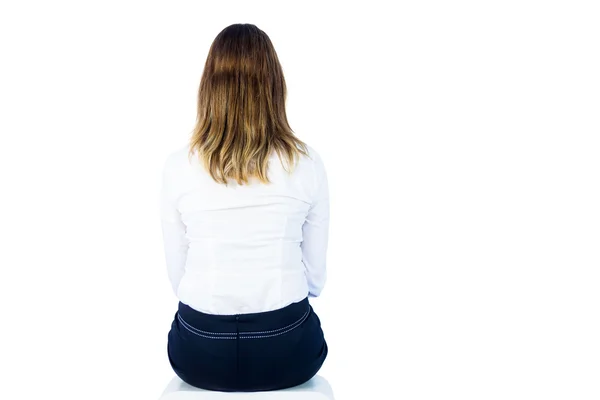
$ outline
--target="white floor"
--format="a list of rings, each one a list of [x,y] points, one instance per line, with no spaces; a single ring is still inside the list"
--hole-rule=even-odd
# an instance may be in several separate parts
[[[334,400],[333,391],[330,384],[324,377],[318,375],[306,383],[296,387],[279,391],[246,393],[230,393],[209,391],[196,388],[187,384],[177,377],[173,378],[161,396],[159,400],[232,400],[237,399],[241,400],[245,399],[250,400]]]

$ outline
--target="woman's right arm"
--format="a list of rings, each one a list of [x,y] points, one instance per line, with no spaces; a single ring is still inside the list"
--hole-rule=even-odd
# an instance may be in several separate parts
[[[313,200],[302,228],[303,234],[303,240],[301,244],[303,262],[306,269],[306,273],[309,289],[309,297],[318,297],[320,294],[325,284],[327,276],[326,271],[326,258],[328,243],[329,221],[330,212],[329,205],[329,191],[327,174],[322,160],[319,155],[315,152],[314,163],[315,169],[314,182],[315,186]]]

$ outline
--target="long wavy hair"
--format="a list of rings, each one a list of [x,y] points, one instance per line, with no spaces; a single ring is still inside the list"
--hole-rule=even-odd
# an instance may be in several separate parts
[[[267,174],[269,156],[276,150],[281,160],[286,160],[289,168],[283,167],[288,172],[292,172],[301,154],[308,156],[309,152],[305,143],[296,137],[287,120],[285,107],[286,97],[286,85],[279,59],[268,35],[253,24],[233,24],[222,30],[215,38],[210,48],[199,86],[197,120],[190,139],[189,156],[196,152],[202,164],[216,182],[227,185],[229,178],[234,179],[240,184],[247,183],[250,177],[256,177],[263,183],[270,183]]]

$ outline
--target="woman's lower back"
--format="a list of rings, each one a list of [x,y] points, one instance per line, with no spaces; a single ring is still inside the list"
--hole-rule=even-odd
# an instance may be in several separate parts
[[[308,286],[303,263],[299,262],[294,268],[265,268],[258,270],[248,267],[241,266],[237,268],[187,268],[177,290],[177,295],[180,301],[196,310],[209,314],[227,315],[255,313],[280,309],[292,303],[300,301],[308,295]]]

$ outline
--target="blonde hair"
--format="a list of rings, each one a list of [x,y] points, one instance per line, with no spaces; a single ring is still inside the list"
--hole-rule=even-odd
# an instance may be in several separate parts
[[[252,24],[233,24],[222,30],[213,41],[205,64],[198,92],[198,110],[196,123],[190,139],[189,156],[196,152],[203,166],[217,183],[227,184],[229,178],[235,179],[239,184],[248,183],[249,177],[256,176],[263,183],[270,183],[267,175],[268,161],[273,150],[292,167],[287,172],[292,172],[301,154],[310,155],[307,145],[296,137],[287,120],[285,107],[286,95],[286,85],[282,69],[275,50],[267,34]]]

